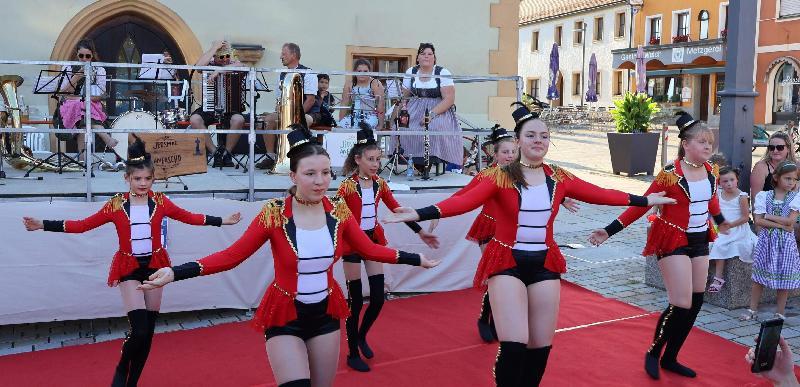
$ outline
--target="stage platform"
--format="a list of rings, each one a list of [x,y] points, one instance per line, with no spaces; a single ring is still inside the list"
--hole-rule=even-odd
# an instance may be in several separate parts
[[[4,201],[75,200],[83,200],[86,196],[86,178],[82,172],[62,173],[38,172],[31,173],[31,177],[42,177],[42,180],[0,179],[0,200]],[[221,197],[231,199],[247,199],[249,176],[240,169],[231,168],[219,169],[209,168],[207,173],[181,177],[187,189],[173,177],[168,184],[157,182],[154,186],[154,190],[174,195]],[[423,181],[417,176],[412,180],[408,180],[405,175],[392,175],[390,187],[396,191],[453,191],[466,185],[473,177],[467,175],[451,173],[446,173],[439,176],[432,175],[432,180]],[[292,185],[287,175],[271,175],[262,170],[255,170],[254,183],[255,199],[259,200],[279,196]],[[100,198],[127,191],[127,186],[123,176],[124,172],[95,171],[95,176],[91,182],[92,194]],[[5,163],[3,169],[9,177],[22,177],[25,171],[15,170]],[[337,189],[342,180],[340,175],[331,184],[331,194]],[[390,175],[387,171],[380,175],[385,179]]]

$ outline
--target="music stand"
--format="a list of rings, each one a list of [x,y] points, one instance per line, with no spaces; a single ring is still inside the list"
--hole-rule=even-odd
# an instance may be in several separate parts
[[[71,77],[77,72],[66,69],[60,71],[52,70],[41,70],[34,88],[33,93],[50,95],[50,97],[57,100],[57,104],[53,116],[53,128],[63,129],[63,123],[61,119],[60,110],[62,100],[57,96],[66,94],[73,95],[73,92],[64,90],[68,83],[74,91],[76,85],[72,84]],[[61,148],[61,139],[64,134],[56,133],[56,137],[57,151],[52,154],[31,167],[26,172],[25,177],[29,177],[30,173],[43,164],[50,162],[54,157],[56,160],[57,172],[63,175],[63,169],[68,166],[73,164],[80,167],[80,163],[75,159],[63,152]],[[55,75],[50,75],[54,73],[58,73]]]

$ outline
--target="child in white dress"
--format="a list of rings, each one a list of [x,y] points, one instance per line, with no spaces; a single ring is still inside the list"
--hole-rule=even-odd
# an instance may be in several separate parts
[[[711,293],[719,292],[726,281],[723,278],[725,260],[736,257],[745,262],[752,262],[752,253],[758,237],[752,232],[748,223],[750,218],[748,194],[738,189],[739,171],[728,166],[720,169],[719,178],[719,185],[722,189],[718,191],[720,207],[723,215],[731,224],[731,228],[727,234],[719,234],[711,249],[709,257],[715,264],[715,275],[711,284],[707,290]]]

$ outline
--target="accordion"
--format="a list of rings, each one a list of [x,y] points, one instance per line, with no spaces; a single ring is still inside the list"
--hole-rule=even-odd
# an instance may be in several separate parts
[[[202,110],[206,112],[235,112],[239,113],[245,111],[246,91],[246,81],[247,73],[241,72],[220,72],[213,80],[208,78],[212,72],[202,72]]]

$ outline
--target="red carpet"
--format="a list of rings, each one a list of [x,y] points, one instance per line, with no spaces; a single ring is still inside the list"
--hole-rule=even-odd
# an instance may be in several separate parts
[[[743,359],[746,348],[695,328],[682,352],[681,360],[696,370],[700,376],[696,379],[687,379],[664,373],[660,382],[651,382],[642,369],[643,354],[651,338],[657,314],[642,316],[645,311],[563,282],[559,327],[543,386],[746,386],[769,385],[751,375]],[[336,386],[493,386],[491,372],[497,344],[482,344],[477,335],[475,324],[481,296],[478,291],[470,289],[390,301],[385,304],[382,315],[371,332],[370,343],[377,356],[369,362],[374,371],[364,374],[351,371],[344,366],[344,340]],[[187,331],[157,334],[149,360],[141,380],[140,386],[275,386],[266,357],[263,337],[243,322]],[[83,386],[108,385],[119,355],[121,339],[110,342],[0,357],[0,384],[14,386]],[[640,316],[632,319],[588,325],[633,316]]]

